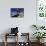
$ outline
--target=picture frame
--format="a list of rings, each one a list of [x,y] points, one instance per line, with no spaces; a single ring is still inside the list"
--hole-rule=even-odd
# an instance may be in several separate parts
[[[24,8],[10,8],[10,11],[11,17],[15,18],[13,17],[19,18],[23,18],[24,16]]]

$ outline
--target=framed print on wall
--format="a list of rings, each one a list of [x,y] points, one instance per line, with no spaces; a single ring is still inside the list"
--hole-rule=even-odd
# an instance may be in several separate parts
[[[36,0],[37,3],[36,4],[37,13],[36,14],[36,24],[39,25],[45,25],[46,21],[46,0]]]
[[[46,16],[46,0],[37,0],[37,16],[40,18],[45,18]]]
[[[10,11],[11,17],[23,18],[24,16],[24,8],[11,8]]]

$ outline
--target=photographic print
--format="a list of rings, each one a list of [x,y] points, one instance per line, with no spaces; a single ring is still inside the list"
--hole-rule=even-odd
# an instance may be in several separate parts
[[[10,9],[11,17],[16,17],[20,18],[24,17],[24,8],[12,8]]]

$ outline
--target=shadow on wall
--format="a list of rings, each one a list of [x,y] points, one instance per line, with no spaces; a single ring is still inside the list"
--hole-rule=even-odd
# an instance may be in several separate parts
[[[4,31],[2,34],[9,33],[11,32],[11,28],[9,28],[5,30]]]

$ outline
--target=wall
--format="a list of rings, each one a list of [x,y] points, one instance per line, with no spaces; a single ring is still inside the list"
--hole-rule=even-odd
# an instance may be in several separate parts
[[[1,0],[0,3],[0,34],[2,34],[6,32],[10,32],[9,28],[18,26],[19,28],[19,32],[30,32],[30,36],[32,36],[32,29],[29,27],[33,24],[36,24],[36,0]],[[24,18],[11,18],[10,15],[10,8],[19,8],[17,7],[22,8],[20,7],[24,8]],[[1,38],[1,37],[0,36],[0,38]]]

